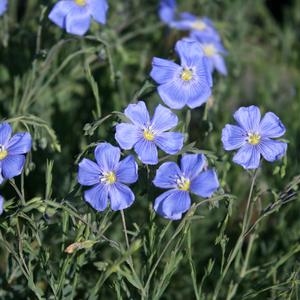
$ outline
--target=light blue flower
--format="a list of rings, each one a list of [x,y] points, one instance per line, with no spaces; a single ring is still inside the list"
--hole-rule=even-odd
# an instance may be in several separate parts
[[[223,56],[227,54],[227,52],[224,48],[220,40],[215,38],[215,36],[203,35],[198,31],[194,30],[190,33],[190,37],[198,41],[205,55],[208,59],[211,72],[215,69],[220,73],[223,75],[227,75],[227,70],[225,62]]]
[[[158,105],[151,120],[145,104],[142,100],[136,104],[131,104],[126,108],[124,112],[126,116],[132,123],[122,123],[117,125],[115,137],[121,148],[127,150],[132,149],[133,147],[139,158],[143,163],[153,165],[158,163],[158,154],[157,147],[169,154],[175,154],[180,151],[183,146],[184,134],[177,132],[166,132],[178,125],[178,117],[170,110],[162,105]]]
[[[62,0],[58,1],[51,11],[49,15],[49,19],[55,23],[55,24],[64,29],[69,33],[82,36],[87,32],[90,26],[90,22],[92,17],[97,23],[106,24],[106,14],[108,9],[108,5],[106,0]]]
[[[88,159],[84,159],[79,163],[78,182],[82,185],[87,186],[91,186],[92,188],[84,192],[85,201],[89,203],[92,207],[98,211],[102,211],[106,209],[109,200],[111,209],[115,211],[125,209],[133,204],[135,197],[133,193],[127,184],[131,184],[137,181],[138,176],[137,172],[138,168],[133,156],[128,156],[120,162],[120,149],[108,143],[100,143],[96,148],[94,152],[96,163]]]
[[[168,189],[168,191],[156,198],[154,206],[155,211],[162,216],[168,219],[174,220],[181,219],[183,213],[185,213],[191,206],[190,192],[204,198],[207,198],[212,196],[219,186],[217,176],[215,171],[206,169],[206,160],[204,155],[200,154],[187,154],[182,156],[180,168],[175,162],[167,162],[162,164],[157,171],[153,182],[155,186],[164,189]]]
[[[7,9],[8,1],[6,0],[0,0],[0,16],[1,16],[5,13]]]
[[[17,133],[11,137],[12,133],[12,127],[7,123],[2,123],[0,126],[0,184],[6,179],[10,179],[18,175],[20,175],[23,169],[25,161],[25,154],[30,151],[31,147],[32,141],[30,134],[26,132]]]
[[[259,108],[255,106],[250,106],[248,107],[242,107],[237,110],[234,115],[237,125],[226,125],[222,132],[222,140],[224,149],[229,151],[239,149],[233,158],[234,162],[242,166],[246,169],[255,169],[259,167],[261,155],[268,161],[271,162],[278,160],[285,155],[287,148],[287,143],[271,139],[280,137],[285,134],[286,129],[278,117],[274,113],[270,112],[266,113],[262,120]]]
[[[209,67],[209,63],[197,41],[189,39],[184,39],[177,42],[176,45],[175,50],[180,59],[180,66],[172,61],[154,57],[152,63],[152,70],[150,76],[159,84],[158,89],[158,93],[165,104],[174,109],[181,109],[186,105],[191,108],[194,108],[200,106],[207,101],[211,94],[212,80],[212,76]]]

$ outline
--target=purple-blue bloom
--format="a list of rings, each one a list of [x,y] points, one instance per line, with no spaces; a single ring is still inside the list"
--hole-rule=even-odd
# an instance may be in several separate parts
[[[226,125],[222,132],[222,140],[224,149],[229,151],[239,149],[233,158],[234,162],[242,166],[246,169],[255,169],[259,167],[261,154],[264,159],[270,162],[276,161],[285,155],[287,148],[287,143],[271,139],[280,137],[285,134],[286,129],[278,117],[273,112],[267,112],[262,119],[259,108],[255,106],[251,106],[247,107],[240,107],[234,114],[234,118],[238,125]]]
[[[223,56],[227,54],[227,52],[224,48],[221,41],[220,40],[215,38],[215,36],[202,35],[199,31],[194,30],[190,33],[190,37],[195,40],[198,41],[205,55],[208,59],[211,72],[213,72],[215,68],[217,71],[223,75],[227,75],[227,70],[225,62]]]
[[[122,210],[131,206],[134,201],[135,197],[132,191],[127,185],[136,182],[138,177],[138,167],[133,156],[128,156],[124,159],[120,161],[120,149],[108,143],[100,143],[96,148],[94,152],[96,162],[84,158],[79,164],[78,181],[81,185],[87,186],[91,186],[92,188],[84,192],[85,201],[89,203],[92,207],[98,211],[102,211],[106,209],[109,200],[112,211]]]
[[[0,0],[0,16],[1,16],[6,12],[7,8],[8,1],[6,0]]]
[[[17,133],[11,137],[12,133],[12,127],[7,123],[2,123],[0,126],[0,184],[6,179],[10,179],[18,175],[20,175],[23,169],[25,161],[25,154],[30,151],[31,147],[32,141],[30,134],[26,132]]]
[[[130,123],[122,123],[117,125],[115,137],[121,148],[127,150],[132,149],[133,147],[139,158],[143,163],[153,165],[158,164],[158,152],[157,147],[169,154],[175,154],[180,151],[183,146],[184,134],[177,132],[166,132],[175,127],[178,123],[178,118],[171,110],[161,105],[158,105],[155,110],[153,117],[150,119],[149,113],[144,102],[140,101],[136,104],[129,104],[124,112],[126,117],[132,122]]]
[[[4,198],[0,195],[0,215],[2,215],[3,211],[4,202]]]
[[[182,156],[180,167],[174,162],[167,162],[162,164],[157,171],[153,183],[157,187],[169,190],[156,198],[154,206],[155,211],[162,216],[168,219],[175,220],[181,219],[183,213],[185,213],[191,206],[190,192],[204,198],[207,198],[212,196],[219,186],[217,176],[215,171],[210,169],[206,169],[206,160],[204,155],[200,154],[187,154]]]
[[[152,68],[150,76],[159,84],[158,88],[158,92],[165,104],[174,109],[181,109],[186,105],[191,108],[194,108],[200,106],[207,101],[211,95],[212,77],[209,67],[208,59],[204,54],[198,42],[190,39],[184,39],[176,42],[175,50],[180,59],[180,66],[172,61],[154,57],[152,63]]]
[[[164,23],[169,24],[173,21],[175,17],[176,7],[176,1],[174,0],[163,0],[160,2],[159,13],[160,18]]]
[[[55,23],[55,24],[64,29],[69,33],[82,36],[87,32],[90,26],[90,22],[92,17],[97,23],[106,24],[106,14],[108,9],[108,5],[106,0],[62,0],[58,1],[51,11],[49,15],[49,19]]]

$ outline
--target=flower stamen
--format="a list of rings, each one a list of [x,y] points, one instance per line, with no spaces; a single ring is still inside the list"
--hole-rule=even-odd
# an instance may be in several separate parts
[[[184,191],[188,191],[190,188],[190,184],[191,184],[189,179],[182,176],[183,177],[179,177],[181,178],[176,180],[178,181],[176,181],[178,189]]]
[[[155,136],[152,130],[148,128],[144,129],[143,135],[145,139],[149,141],[153,141],[155,137]]]
[[[110,185],[115,183],[117,179],[115,173],[111,171],[103,173],[103,177],[102,175],[100,179],[101,182],[106,184],[110,184]]]
[[[192,70],[188,69],[183,69],[183,70],[181,74],[181,79],[185,81],[190,81],[192,79],[193,75],[193,74]]]
[[[2,160],[6,158],[8,154],[8,152],[1,144],[0,147],[0,160]]]
[[[77,5],[81,6],[85,6],[86,4],[86,0],[74,0]]]
[[[248,143],[252,145],[256,145],[260,143],[261,137],[258,133],[248,133]]]
[[[212,44],[208,44],[203,46],[203,50],[206,56],[210,57],[216,54],[216,49],[214,45]]]
[[[197,30],[202,31],[206,29],[206,25],[203,21],[199,20],[197,20],[193,22],[191,26],[193,30],[194,29]]]

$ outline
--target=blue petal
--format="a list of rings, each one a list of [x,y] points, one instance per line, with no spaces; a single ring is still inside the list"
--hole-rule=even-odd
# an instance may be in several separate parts
[[[153,183],[156,187],[165,188],[163,189],[176,188],[177,186],[177,179],[179,179],[182,175],[181,171],[178,166],[175,162],[167,162],[165,163],[164,163],[157,169],[155,177],[153,181]]]
[[[90,26],[90,15],[88,9],[85,7],[80,7],[76,6],[70,10],[66,17],[66,30],[68,33],[83,36],[88,30]]]
[[[3,177],[7,179],[10,179],[21,174],[25,161],[25,156],[23,155],[8,155],[2,162],[2,169]]]
[[[5,0],[0,0],[0,16],[2,16],[5,12],[7,9],[7,2],[9,1]]]
[[[272,162],[278,160],[284,156],[286,152],[287,148],[287,143],[282,142],[273,140],[266,138],[265,138],[261,140],[258,146],[260,151],[263,156],[267,161]]]
[[[146,139],[140,139],[135,145],[134,147],[135,151],[138,155],[139,159],[145,164],[154,165],[158,163],[158,155],[157,148],[154,142],[145,140]]]
[[[115,138],[122,149],[128,150],[132,148],[134,145],[139,139],[141,135],[141,129],[135,125],[133,124],[125,123],[121,123],[116,126],[116,131]]]
[[[214,65],[217,71],[221,74],[225,76],[227,75],[227,70],[224,58],[220,55],[218,54],[213,56]]]
[[[91,14],[95,21],[99,23],[104,24],[106,23],[106,16],[108,8],[108,5],[106,0],[90,0],[89,5]]]
[[[280,137],[284,134],[286,130],[285,127],[280,120],[274,113],[270,112],[267,112],[261,121],[260,126],[260,131],[262,136],[268,138],[275,138]]]
[[[8,143],[7,148],[10,155],[24,154],[30,151],[32,143],[32,139],[30,134],[26,132],[24,133],[18,133],[13,136]]]
[[[178,219],[179,216],[184,213],[190,208],[191,204],[191,200],[188,192],[184,191],[175,190],[171,190],[164,193],[157,198],[155,200],[154,208],[157,213],[166,218],[174,220],[174,219]]]
[[[120,158],[120,149],[117,147],[115,147],[108,143],[100,143],[96,148],[94,153],[95,155],[96,160],[99,166],[103,172],[112,171],[116,168],[119,162]]]
[[[0,215],[2,215],[3,211],[4,202],[4,198],[0,195]]]
[[[234,118],[238,123],[247,133],[252,132],[258,132],[259,128],[260,120],[261,117],[259,108],[255,106],[251,106],[247,107],[242,107],[237,110],[234,114]]]
[[[174,0],[162,0],[160,4],[159,13],[160,18],[164,23],[168,23],[170,22],[174,19],[176,8],[176,1]]]
[[[233,158],[233,161],[238,164],[242,166],[246,169],[256,169],[259,167],[260,159],[260,153],[259,149],[255,146],[248,144],[244,144],[235,155]]]
[[[224,129],[222,131],[222,140],[224,149],[228,151],[240,148],[240,147],[246,143],[247,135],[247,134],[244,129],[238,126],[234,125],[226,125]]]
[[[0,145],[6,145],[8,142],[10,138],[12,133],[12,129],[10,125],[7,123],[4,123],[0,124]]]
[[[67,27],[66,26],[66,17],[67,15],[71,10],[72,9],[76,7],[76,5],[74,1],[60,1],[55,4],[55,5],[48,16],[50,20],[60,27],[63,28]]]
[[[155,137],[155,142],[158,147],[165,152],[172,155],[177,153],[181,150],[183,146],[184,136],[182,133],[176,132],[164,132],[162,133],[161,133]]]
[[[102,184],[99,183],[92,188],[86,191],[85,191],[84,195],[85,201],[89,203],[92,207],[98,211],[102,211],[106,209],[108,201],[108,190],[106,185]]]
[[[119,162],[116,173],[117,181],[119,182],[128,184],[136,182],[138,178],[138,166],[133,156],[131,155],[129,156],[126,157],[126,158]]]
[[[161,132],[169,130],[174,127],[178,124],[178,117],[169,109],[159,104],[156,108],[154,114],[154,115],[151,121],[151,128],[156,132]]]
[[[206,162],[205,156],[202,154],[186,154],[182,156],[181,163],[181,170],[184,176],[189,178],[191,180],[197,176],[202,170]]]
[[[179,74],[181,67],[177,64],[169,60],[154,57],[152,61],[152,69],[150,75],[154,81],[155,81],[159,84],[163,84],[166,83],[170,81]]]
[[[120,183],[116,183],[116,184],[110,186],[109,191],[109,196],[111,205],[111,209],[114,211],[122,210],[127,208],[131,206],[133,203],[135,199],[135,197],[133,193],[130,188],[125,185]]]
[[[186,104],[188,99],[188,95],[186,93],[185,89],[184,89],[180,79],[177,79],[161,85],[158,88],[158,92],[161,98],[166,105],[173,109],[179,109],[183,108]]]
[[[190,188],[191,188],[191,192],[195,194],[204,198],[211,197],[214,192],[218,189],[219,185],[218,179],[215,171],[213,170],[208,170],[203,172],[198,176],[192,180]]]
[[[150,124],[150,119],[148,111],[144,102],[142,101],[140,101],[135,104],[129,104],[127,108],[126,108],[124,112],[127,117],[136,125],[141,126],[139,127],[144,127]]]
[[[90,186],[97,184],[100,180],[101,171],[98,165],[92,161],[88,159],[83,159],[79,164],[78,177],[78,181],[81,185]]]
[[[190,39],[184,39],[180,40],[176,43],[175,50],[180,58],[181,64],[183,67],[188,68],[195,66],[195,63],[196,65],[198,60],[200,60],[201,61],[204,55],[201,47],[197,41]]]

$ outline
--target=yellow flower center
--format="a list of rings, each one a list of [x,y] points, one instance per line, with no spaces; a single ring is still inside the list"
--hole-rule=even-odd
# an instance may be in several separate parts
[[[213,44],[210,44],[203,46],[203,50],[206,56],[210,57],[211,56],[215,55],[216,53],[216,49]]]
[[[6,158],[8,154],[7,150],[3,149],[1,149],[0,152],[0,160],[2,160]]]
[[[111,171],[104,173],[102,179],[101,177],[101,181],[105,181],[103,182],[107,184],[111,184],[115,183],[117,178],[116,177],[115,173]]]
[[[188,191],[190,188],[190,184],[191,184],[189,179],[185,178],[186,177],[181,177],[181,178],[177,180],[177,185],[179,190],[186,191]]]
[[[154,133],[149,129],[145,129],[143,133],[144,138],[149,141],[153,141],[155,137]]]
[[[189,69],[184,69],[181,74],[181,76],[182,80],[187,81],[188,81],[192,79],[193,75],[192,71]]]
[[[256,145],[260,142],[261,138],[261,136],[257,133],[248,133],[248,143],[250,143],[252,145]]]
[[[202,31],[206,29],[206,25],[203,21],[199,20],[193,22],[191,28],[192,26],[192,29],[198,30]]]
[[[86,0],[74,0],[77,5],[81,6],[85,6],[86,4]]]

